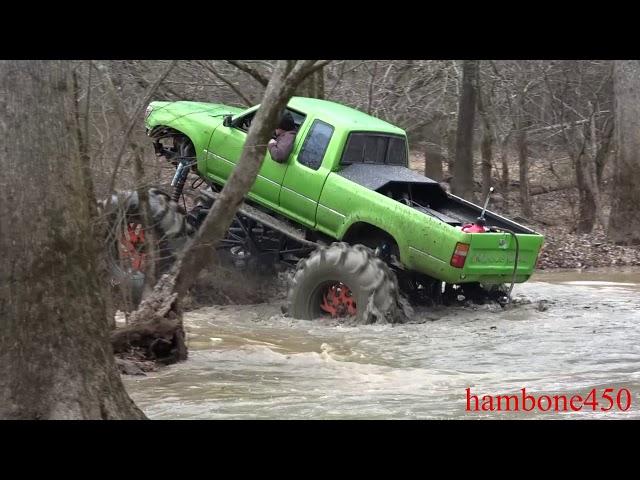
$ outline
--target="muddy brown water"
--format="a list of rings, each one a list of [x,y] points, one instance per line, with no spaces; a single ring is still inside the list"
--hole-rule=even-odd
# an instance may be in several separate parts
[[[249,306],[215,306],[188,313],[185,319],[190,351],[189,360],[143,377],[125,377],[125,384],[133,399],[151,419],[460,419],[489,418],[640,418],[640,269],[623,271],[563,272],[537,273],[531,281],[514,287],[516,304],[506,309],[496,306],[456,307],[417,310],[411,324],[350,326],[331,321],[303,321],[287,318],[280,314],[280,302]],[[605,388],[626,388],[632,393],[631,407],[623,413],[615,406],[610,412],[594,411],[589,406],[579,412],[466,412],[466,387],[479,396],[515,394],[525,387],[531,395],[586,395],[595,387],[599,397]]]

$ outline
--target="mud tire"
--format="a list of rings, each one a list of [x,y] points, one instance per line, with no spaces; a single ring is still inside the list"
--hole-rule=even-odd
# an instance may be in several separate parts
[[[478,283],[469,283],[467,284],[462,284],[462,292],[466,300],[479,305],[493,302],[501,304],[505,301],[509,288],[504,284],[486,285],[482,285]]]
[[[135,309],[141,301],[145,282],[145,276],[143,272],[123,268],[119,256],[119,235],[125,223],[141,223],[141,217],[137,192],[133,191],[128,191],[114,195],[109,199],[100,203],[100,210],[107,212],[107,263],[111,284],[115,290],[119,289],[123,298],[119,306],[125,310]],[[192,230],[185,220],[185,215],[180,210],[176,202],[172,201],[167,193],[153,187],[148,193],[150,209],[154,223],[155,234],[158,241],[158,250],[159,258],[156,264],[156,274],[166,273],[175,260],[174,252],[183,244],[186,237]]]
[[[406,302],[400,298],[398,284],[395,273],[381,259],[376,257],[371,249],[360,244],[352,245],[341,242],[336,242],[327,247],[321,246],[305,258],[299,261],[290,282],[287,311],[288,315],[294,318],[308,320],[319,318],[323,315],[320,305],[322,293],[325,286],[333,282],[342,282],[350,288],[356,301],[357,313],[354,320],[358,324],[381,323],[395,323],[404,321],[407,317]]]

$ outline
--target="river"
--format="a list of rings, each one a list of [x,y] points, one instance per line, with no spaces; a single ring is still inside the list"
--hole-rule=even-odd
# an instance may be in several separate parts
[[[540,272],[529,282],[514,286],[514,304],[504,309],[496,305],[418,309],[409,324],[348,326],[331,320],[310,322],[285,318],[280,312],[280,303],[239,306],[214,306],[187,313],[185,319],[190,355],[186,362],[168,367],[144,377],[125,377],[126,389],[151,419],[462,419],[489,418],[640,418],[640,269],[618,272],[610,269],[591,272]],[[467,411],[466,389],[480,398],[484,395],[513,395],[525,388],[528,395],[587,396],[592,389],[597,389],[597,401],[605,388],[613,388],[613,400],[619,389],[626,388],[632,395],[629,410],[621,411],[616,404],[607,412],[587,406],[578,411],[541,411],[536,408],[529,412]]]

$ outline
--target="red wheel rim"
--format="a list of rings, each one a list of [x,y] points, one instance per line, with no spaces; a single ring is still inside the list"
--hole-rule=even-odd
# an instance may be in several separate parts
[[[322,310],[330,314],[332,318],[348,316],[355,316],[357,313],[356,303],[350,288],[346,285],[340,282],[336,282],[328,286],[322,296],[320,307]]]
[[[121,258],[126,266],[132,270],[142,272],[144,269],[145,256],[144,247],[144,231],[141,224],[135,223],[129,223],[121,238],[120,245],[120,252]]]

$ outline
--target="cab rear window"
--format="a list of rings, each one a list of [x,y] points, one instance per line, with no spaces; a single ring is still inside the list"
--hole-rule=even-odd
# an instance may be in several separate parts
[[[354,132],[349,135],[341,160],[341,165],[347,165],[355,163],[383,164],[407,166],[407,157],[406,138],[401,136],[363,132]]]

